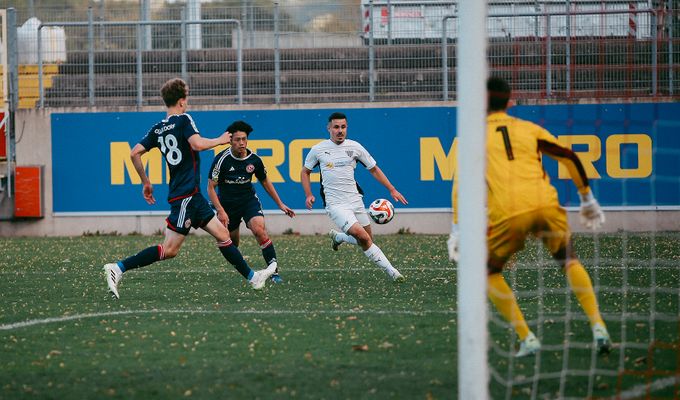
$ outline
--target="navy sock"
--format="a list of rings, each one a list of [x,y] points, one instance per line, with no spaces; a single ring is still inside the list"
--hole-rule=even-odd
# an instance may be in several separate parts
[[[128,270],[134,269],[146,266],[162,259],[163,249],[161,245],[155,245],[157,246],[152,246],[145,249],[136,254],[118,262],[119,268],[122,264],[121,270],[124,272]]]
[[[237,247],[233,245],[231,241],[226,242],[218,242],[218,247],[220,251],[227,261],[235,267],[241,275],[248,279],[252,278],[254,273],[245,260],[240,252]]]
[[[274,261],[276,261],[276,253],[275,248],[271,239],[269,239],[264,243],[260,244],[261,251],[264,259],[267,265],[271,264]]]

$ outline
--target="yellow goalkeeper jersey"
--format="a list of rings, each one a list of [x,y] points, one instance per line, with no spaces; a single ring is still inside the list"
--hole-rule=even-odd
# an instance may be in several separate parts
[[[531,122],[510,116],[504,112],[496,112],[487,115],[487,163],[486,180],[488,189],[487,200],[489,225],[493,225],[511,217],[545,207],[559,206],[558,195],[543,167],[541,154],[546,154],[565,165],[580,192],[584,194],[589,191],[586,173],[576,154],[570,149],[560,144],[555,137],[545,129]],[[454,166],[453,206],[454,210],[454,222],[457,222],[457,185],[459,173],[465,173]],[[454,159],[457,159],[457,143],[454,147]]]

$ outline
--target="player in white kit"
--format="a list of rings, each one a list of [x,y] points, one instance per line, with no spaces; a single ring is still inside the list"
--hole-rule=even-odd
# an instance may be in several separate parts
[[[311,171],[318,166],[321,174],[321,196],[328,216],[343,232],[331,230],[329,234],[331,236],[333,249],[337,250],[339,245],[344,242],[360,246],[368,258],[385,271],[393,281],[403,281],[404,277],[389,261],[382,251],[373,241],[370,220],[363,202],[363,192],[355,180],[354,173],[357,163],[362,164],[378,182],[387,188],[395,201],[408,204],[404,196],[396,190],[368,152],[360,143],[347,138],[347,120],[344,114],[336,112],[329,116],[327,128],[331,139],[323,141],[312,147],[306,158],[301,173],[301,181],[306,197],[306,208],[311,209],[316,199],[311,190],[310,177]]]

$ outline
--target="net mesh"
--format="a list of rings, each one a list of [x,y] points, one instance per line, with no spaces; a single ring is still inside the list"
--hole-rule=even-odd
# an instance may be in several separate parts
[[[647,155],[639,148],[618,147],[619,155],[613,155],[611,148],[602,154],[607,157],[619,157],[617,162],[629,172],[645,167],[644,157],[651,157],[652,174],[644,179],[611,177],[612,167],[598,179],[590,180],[596,195],[603,202],[607,220],[605,233],[576,233],[573,238],[576,253],[591,277],[601,312],[614,345],[610,355],[598,355],[588,320],[568,284],[564,274],[539,240],[529,240],[524,250],[516,255],[505,269],[504,276],[513,290],[530,328],[542,342],[541,350],[536,355],[522,358],[513,357],[519,344],[512,328],[492,306],[489,323],[490,346],[489,353],[491,398],[559,398],[676,399],[680,397],[680,253],[676,245],[680,242],[680,233],[672,230],[672,220],[677,218],[678,212],[671,199],[679,193],[680,177],[673,172],[672,161],[680,156],[676,135],[678,123],[657,118],[646,133],[651,138],[653,151]],[[578,201],[567,201],[570,210],[577,210]],[[578,221],[571,221],[571,228],[579,228]]]

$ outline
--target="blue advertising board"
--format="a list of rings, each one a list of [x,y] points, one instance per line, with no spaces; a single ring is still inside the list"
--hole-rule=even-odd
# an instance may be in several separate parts
[[[334,111],[344,111],[348,117],[348,137],[357,140],[366,147],[395,186],[410,202],[403,210],[423,211],[449,209],[452,169],[451,146],[455,137],[456,109],[449,107],[208,111],[190,112],[203,136],[216,137],[233,121],[243,119],[255,128],[249,139],[249,146],[263,158],[270,178],[284,202],[293,209],[304,209],[304,197],[299,177],[305,155],[314,143],[328,138],[327,117]],[[603,206],[641,209],[680,208],[680,183],[678,161],[680,154],[680,104],[674,103],[519,106],[510,109],[510,114],[539,123],[576,151],[583,161],[595,192]],[[136,214],[165,213],[169,208],[166,202],[168,174],[160,153],[155,150],[144,157],[158,204],[148,206],[141,195],[142,186],[129,158],[129,152],[153,124],[165,116],[164,112],[112,112],[108,113],[52,113],[53,211],[57,214]],[[566,172],[546,156],[543,164],[559,191],[561,203],[567,206],[578,206],[577,193]],[[359,165],[356,176],[368,199],[390,196],[388,192]],[[211,162],[216,152],[209,150],[201,153],[201,170],[204,194]],[[278,209],[260,185],[255,184],[264,209]],[[313,192],[319,192],[318,176],[313,174]],[[314,208],[323,208],[319,200]]]

